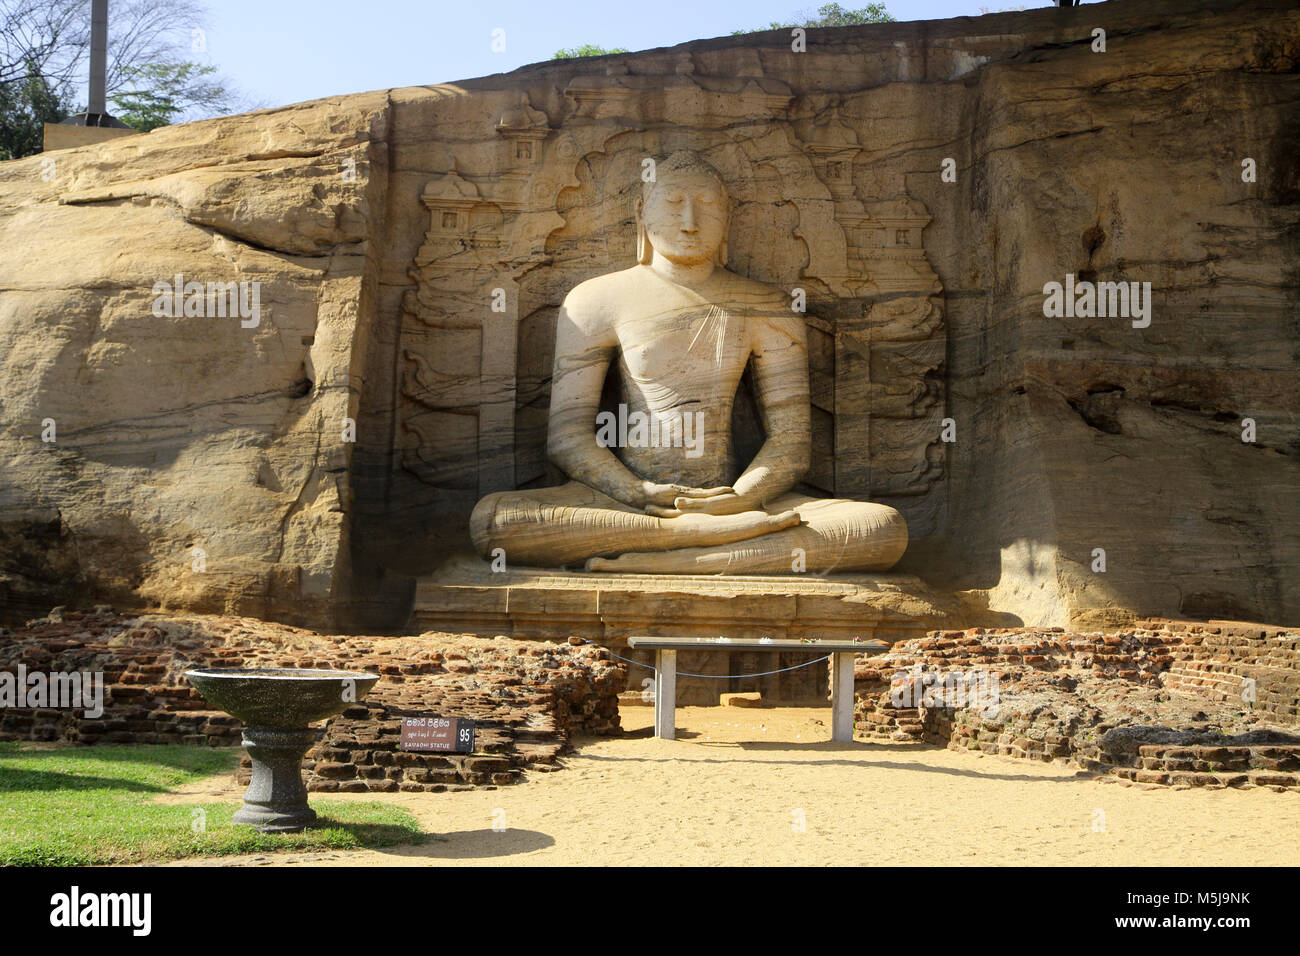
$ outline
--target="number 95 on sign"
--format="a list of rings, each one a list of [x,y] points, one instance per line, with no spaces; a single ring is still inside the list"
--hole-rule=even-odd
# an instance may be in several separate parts
[[[402,724],[399,747],[405,751],[425,751],[469,753],[473,752],[475,727],[475,721],[463,718],[429,717],[405,717]]]

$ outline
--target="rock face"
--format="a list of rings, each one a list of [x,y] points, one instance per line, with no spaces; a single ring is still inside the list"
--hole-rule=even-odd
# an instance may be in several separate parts
[[[388,99],[381,93],[194,125],[146,135],[0,166],[0,404],[0,599],[19,609],[94,594],[123,601],[314,620],[331,618],[345,589],[352,445],[341,441],[345,417],[357,415],[370,297],[366,281],[368,237],[381,228],[383,184],[363,174],[384,141]],[[257,323],[252,318],[155,315],[156,283],[172,284],[179,273],[185,282],[259,283]]]
[[[557,483],[544,454],[556,313],[571,288],[632,260],[642,158],[692,148],[719,170],[734,201],[727,247],[732,272],[806,296],[813,449],[808,494],[882,502],[904,514],[911,541],[899,568],[1014,624],[1100,625],[1148,614],[1300,621],[1300,590],[1287,582],[1300,557],[1297,317],[1300,313],[1299,17],[1288,2],[1217,2],[1054,10],[810,32],[802,54],[782,32],[701,41],[644,53],[548,63],[458,84],[365,94],[192,124],[0,165],[0,598],[12,611],[100,595],[122,602],[248,614],[319,626],[403,626],[415,579],[469,544],[468,515],[482,495]],[[1046,283],[1137,282],[1150,315],[1044,314]],[[157,299],[179,273],[182,282],[257,284],[258,317],[171,314]],[[738,449],[763,437],[743,384],[735,421]]]

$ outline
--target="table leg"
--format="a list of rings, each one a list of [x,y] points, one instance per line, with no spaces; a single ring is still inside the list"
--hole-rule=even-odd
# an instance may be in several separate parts
[[[675,714],[676,650],[658,649],[656,653],[655,682],[655,737],[667,739],[675,739]]]
[[[855,652],[841,652],[834,654],[832,680],[832,738],[834,742],[853,742],[854,699],[854,666]]]

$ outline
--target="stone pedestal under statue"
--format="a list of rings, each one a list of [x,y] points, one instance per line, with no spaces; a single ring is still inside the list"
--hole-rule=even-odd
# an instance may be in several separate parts
[[[644,679],[653,677],[651,652],[629,652],[625,646],[628,636],[657,636],[848,640],[880,640],[890,644],[950,624],[950,605],[915,576],[901,574],[785,575],[700,575],[626,574],[515,568],[493,573],[488,564],[466,553],[417,582],[413,625],[418,629],[555,640],[573,636],[602,643],[624,657],[644,662],[645,668],[629,666],[628,689],[642,689]],[[828,698],[825,663],[763,678],[723,680],[678,676],[678,705],[716,706],[720,693],[760,690],[769,701],[812,703]],[[774,655],[684,652],[680,654],[679,669],[688,674],[750,674],[806,662],[806,657],[777,662]]]

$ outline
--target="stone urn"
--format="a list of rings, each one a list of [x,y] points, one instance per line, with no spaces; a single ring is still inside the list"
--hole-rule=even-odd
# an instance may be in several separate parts
[[[379,679],[379,675],[359,672],[286,668],[216,668],[185,671],[185,676],[209,703],[244,722],[242,742],[252,761],[252,777],[240,810],[233,816],[233,822],[250,824],[262,832],[297,832],[315,821],[317,815],[310,807],[300,765],[316,734],[308,725],[334,716],[365,696]]]

